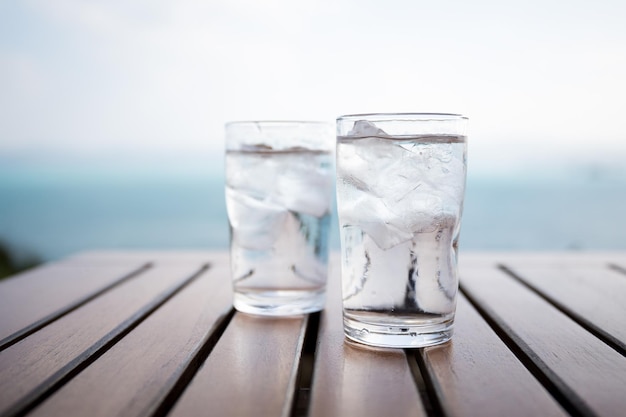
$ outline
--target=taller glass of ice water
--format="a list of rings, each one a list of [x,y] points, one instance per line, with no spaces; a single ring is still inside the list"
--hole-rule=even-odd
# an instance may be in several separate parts
[[[328,254],[328,239],[330,222],[334,167],[334,145],[333,124],[322,122],[259,121],[255,122],[234,122],[226,124],[226,202],[231,234],[230,252],[234,295],[234,307],[240,311],[254,314],[280,316],[302,314],[321,310],[325,302]]]
[[[443,343],[451,338],[458,290],[457,263],[458,241],[466,178],[466,117],[454,114],[373,114],[341,116],[337,121],[337,198],[341,243],[344,330],[348,338],[370,345],[393,347],[420,347]]]

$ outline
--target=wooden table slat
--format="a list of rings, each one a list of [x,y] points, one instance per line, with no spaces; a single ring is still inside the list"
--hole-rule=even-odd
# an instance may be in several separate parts
[[[624,324],[626,316],[626,277],[619,272],[608,267],[602,268],[580,267],[565,266],[558,268],[542,266],[529,266],[525,264],[510,263],[506,265],[513,274],[521,280],[546,297],[569,315],[584,323],[610,340],[622,354],[626,354],[626,328]]]
[[[0,416],[54,416],[62,415],[182,417],[200,415],[271,415],[296,417],[393,415],[398,416],[560,416],[621,416],[626,406],[626,356],[623,349],[626,294],[626,252],[461,253],[461,289],[453,340],[443,345],[419,349],[383,349],[367,347],[345,340],[341,312],[339,254],[332,254],[327,307],[319,314],[288,318],[264,318],[233,312],[228,251],[99,251],[79,254],[61,262],[46,265],[0,283],[0,340],[9,340],[4,349],[0,346]]]
[[[24,337],[106,291],[146,269],[146,262],[131,261],[106,269],[90,266],[74,266],[64,263],[47,265],[34,269],[0,282],[0,317],[4,318],[0,323],[0,351]]]
[[[46,395],[48,391],[72,375],[75,369],[112,343],[129,328],[144,318],[157,303],[176,291],[192,279],[199,270],[198,266],[179,266],[154,268],[127,281],[99,297],[6,349],[0,353],[0,413],[6,412],[10,414],[21,410]]]
[[[626,362],[623,357],[525,286],[501,271],[493,268],[473,268],[462,271],[461,284],[464,290],[516,344],[569,402],[569,406],[583,414],[595,414],[605,416],[620,415],[626,406],[626,398],[623,387],[626,383]]]
[[[47,417],[77,415],[96,417],[120,416],[133,417],[152,415],[166,396],[172,389],[216,328],[232,307],[232,293],[230,279],[230,269],[222,265],[211,268],[155,312],[87,369],[74,378],[29,415]],[[99,401],[103,397],[109,400],[105,402]]]

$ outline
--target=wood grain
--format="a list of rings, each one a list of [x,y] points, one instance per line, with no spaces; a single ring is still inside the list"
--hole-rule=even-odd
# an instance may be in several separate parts
[[[451,342],[440,346],[424,348],[421,354],[442,406],[447,416],[507,417],[544,416],[564,416],[568,415],[489,327],[463,296],[459,296],[455,323],[455,331]]]
[[[79,306],[93,297],[142,271],[145,263],[138,261],[124,261],[115,266],[104,268],[85,265],[81,266],[73,266],[66,263],[46,265],[29,271],[0,282],[0,350],[13,343],[31,330],[35,330]]]
[[[523,285],[499,270],[491,268],[472,268],[463,270],[460,283],[468,295],[475,301],[527,356],[530,361],[544,374],[550,383],[560,391],[573,407],[583,414],[595,414],[601,416],[610,416],[621,415],[626,405],[626,398],[623,387],[626,383],[626,359]]]
[[[322,315],[319,333],[310,406],[310,417],[341,416],[392,416],[396,417],[409,416],[424,416],[425,412],[404,351],[400,349],[376,349],[346,341],[343,328],[339,265],[337,261],[332,264],[329,281],[327,306]]]
[[[189,281],[199,269],[196,265],[183,267],[179,266],[153,268],[131,280],[127,281],[101,296],[8,348],[0,353],[0,413],[6,412],[11,414],[20,410],[46,393],[52,387],[72,373],[72,370],[115,339],[118,333],[122,332],[142,318],[146,311],[153,307],[155,300],[162,299]]]
[[[228,327],[206,361],[171,412],[168,416],[196,416],[209,414],[219,416],[288,416],[291,410],[296,381],[297,368],[307,323],[306,317],[282,318],[257,317],[237,312]]]
[[[232,296],[229,266],[224,264],[214,266],[165,304],[95,362],[28,415],[47,417],[77,415],[97,417],[120,416],[151,416],[162,400],[173,387],[215,329],[220,320],[231,310]]]
[[[87,253],[30,271],[0,284],[0,335],[12,334],[75,303],[84,301],[28,336],[0,352],[0,416],[47,416],[72,415],[109,416],[278,415],[291,416],[295,399],[299,399],[296,411],[311,416],[433,416],[441,409],[446,416],[505,416],[622,415],[626,405],[626,358],[570,316],[576,315],[623,341],[626,293],[625,252],[603,253],[465,253],[461,255],[461,281],[464,295],[459,298],[455,335],[449,344],[417,350],[376,349],[349,342],[344,337],[341,310],[339,258],[332,254],[327,308],[322,311],[309,401],[307,388],[299,388],[300,356],[310,354],[308,318],[263,318],[232,312],[228,252],[101,251]],[[122,278],[148,261],[154,265],[129,278]],[[213,265],[206,271],[201,268],[207,261]],[[435,397],[437,406],[429,407]]]

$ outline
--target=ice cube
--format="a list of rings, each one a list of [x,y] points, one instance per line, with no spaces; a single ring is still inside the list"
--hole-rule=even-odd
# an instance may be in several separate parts
[[[410,229],[405,228],[403,224],[398,225],[393,222],[396,216],[383,202],[381,199],[366,192],[353,189],[343,202],[339,207],[339,215],[343,224],[357,226],[373,239],[380,248],[385,250],[411,239],[412,235]]]
[[[381,196],[387,191],[389,181],[393,183],[394,179],[390,174],[396,167],[401,166],[402,162],[403,151],[400,147],[390,146],[385,139],[377,138],[365,138],[363,139],[358,139],[359,144],[344,143],[339,145],[338,152],[338,162],[337,167],[338,177],[355,184],[359,189],[366,189],[376,196]]]
[[[267,190],[272,189],[275,183],[275,179],[278,174],[279,170],[277,163],[269,153],[249,154],[235,154],[227,155],[226,174],[226,182],[228,186],[254,196],[260,199],[267,194]]]
[[[437,279],[417,279],[415,285],[415,294],[416,302],[421,310],[431,313],[443,313],[449,311],[453,302],[451,298],[443,291],[441,282]]]
[[[443,209],[443,200],[437,193],[420,183],[416,187],[408,192],[404,189],[400,189],[395,193],[390,192],[382,202],[394,215],[390,216],[389,223],[395,227],[400,229],[409,230],[413,233],[433,231],[437,224],[438,218],[442,215]]]
[[[415,298],[419,307],[427,312],[436,313],[442,313],[450,311],[453,305],[458,288],[456,274],[450,269],[451,265],[446,261],[438,260],[434,262],[430,259],[422,258],[420,261],[418,253],[418,259],[420,263],[419,268],[420,272],[415,281]],[[456,231],[456,222],[454,216],[444,216],[440,219],[436,239],[434,242],[432,235],[418,236],[421,241],[415,242],[419,246],[424,245],[431,246],[434,244],[441,248],[450,247]]]
[[[351,185],[360,190],[370,190],[371,186],[376,179],[376,173],[369,168],[369,162],[361,157],[356,152],[357,147],[352,144],[344,144],[340,143],[338,147],[337,160],[337,173],[338,183],[342,183]]]
[[[399,145],[403,150],[405,154],[401,159],[402,163],[393,167],[393,171],[380,177],[378,185],[384,191],[381,195],[386,206],[401,219],[401,224],[394,224],[398,227],[408,227],[414,232],[426,232],[433,231],[443,213],[447,207],[458,207],[462,200],[463,192],[455,178],[463,174],[463,164],[452,156],[446,147],[440,148],[427,143],[420,144],[407,144]]]
[[[342,223],[361,227],[375,242],[379,248],[387,250],[412,238],[414,233],[434,232],[441,221],[444,211],[450,207],[458,207],[462,192],[451,178],[462,174],[463,164],[454,157],[452,147],[440,142],[435,143],[414,141],[391,141],[389,137],[373,137],[377,128],[372,124],[357,123],[351,133],[358,133],[365,137],[338,143],[338,180],[337,190],[343,201],[339,208]]]
[[[397,226],[392,223],[385,222],[380,219],[373,219],[370,221],[361,221],[360,226],[365,233],[367,233],[380,249],[384,250],[388,250],[400,244],[411,240],[412,234],[410,230],[397,227]]]
[[[279,191],[271,197],[272,201],[294,212],[307,214],[319,218],[330,211],[330,196],[328,191],[330,188],[328,181],[322,178],[318,178],[319,181],[309,181],[304,185],[300,179],[285,177],[279,177]]]
[[[253,250],[259,250],[271,248],[273,244],[281,233],[288,212],[284,207],[267,200],[260,200],[239,191],[226,187],[226,199],[228,215],[233,234],[233,239],[242,247]]]
[[[333,180],[328,166],[320,165],[319,160],[308,155],[304,154],[297,161],[285,166],[275,180],[271,200],[294,212],[307,214],[318,218],[329,212]]]
[[[354,123],[352,130],[348,134],[348,136],[360,137],[377,136],[386,136],[385,132],[372,123],[366,120],[359,120]]]
[[[364,161],[375,165],[374,169],[379,172],[382,170],[394,165],[401,161],[406,151],[399,146],[393,146],[388,139],[386,139],[375,137],[360,139],[355,153]]]

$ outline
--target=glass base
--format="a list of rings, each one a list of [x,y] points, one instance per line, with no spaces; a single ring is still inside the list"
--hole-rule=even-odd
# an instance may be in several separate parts
[[[430,322],[426,324],[416,325],[412,324],[400,323],[373,324],[360,321],[344,316],[344,327],[345,335],[350,339],[357,342],[372,346],[398,348],[416,348],[436,345],[444,343],[451,339],[453,332],[453,318],[448,318],[438,323]]]
[[[320,311],[325,307],[326,292],[324,288],[323,290],[308,291],[298,290],[260,290],[235,291],[233,305],[238,311],[250,314],[269,316],[289,316],[300,315]]]

